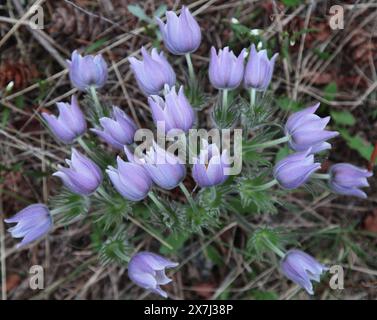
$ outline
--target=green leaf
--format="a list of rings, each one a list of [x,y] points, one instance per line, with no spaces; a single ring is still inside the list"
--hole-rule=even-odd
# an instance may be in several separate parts
[[[292,100],[287,97],[280,97],[277,99],[277,103],[280,108],[285,111],[290,111],[295,112],[300,110],[301,108],[302,110],[302,105],[300,102]]]
[[[108,39],[107,38],[103,38],[96,41],[88,46],[85,51],[85,54],[89,54],[97,51],[97,49],[101,48],[103,45]]]
[[[222,256],[219,252],[214,246],[210,245],[206,248],[205,253],[206,255],[212,262],[213,263],[218,266],[222,266],[224,264],[224,260]]]
[[[299,5],[304,2],[301,0],[282,0],[283,4],[288,7],[294,7]]]
[[[337,84],[335,82],[331,82],[325,87],[324,92],[324,98],[330,102],[334,100],[337,93]]]
[[[153,23],[153,20],[149,17],[146,14],[143,8],[142,8],[138,5],[128,5],[127,7],[131,14],[132,14],[138,18],[142,21],[149,23]]]
[[[373,145],[358,135],[354,136],[351,135],[347,130],[342,128],[338,128],[338,130],[347,143],[348,146],[352,149],[358,152],[362,157],[368,161],[369,161],[374,148]]]
[[[167,5],[163,4],[161,5],[157,8],[157,9],[154,14],[154,16],[159,18],[164,15],[167,10]]]
[[[356,120],[352,114],[348,111],[331,111],[330,113],[333,119],[338,125],[351,126],[355,124],[356,122]]]
[[[284,146],[284,147],[279,148],[278,152],[276,154],[275,159],[275,163],[276,163],[284,158],[289,155],[290,151],[289,147],[288,146]]]
[[[251,293],[252,298],[253,298],[256,300],[276,300],[280,297],[279,296],[276,292],[270,291],[266,291],[256,290]]]
[[[171,245],[173,249],[171,249],[163,245],[160,248],[160,253],[164,255],[174,253],[181,249],[186,241],[189,237],[189,234],[185,233],[175,233],[170,235],[166,238],[164,238],[165,241]]]

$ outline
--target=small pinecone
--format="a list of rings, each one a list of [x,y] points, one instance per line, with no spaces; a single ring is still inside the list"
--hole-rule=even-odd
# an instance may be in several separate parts
[[[48,30],[50,34],[54,37],[63,36],[67,37],[72,37],[88,41],[93,40],[101,33],[106,29],[106,22],[95,16],[89,15],[75,7],[70,5],[64,5],[53,9],[55,10],[52,15]]]
[[[31,65],[20,62],[15,63],[13,62],[7,61],[0,65],[0,90],[3,89],[12,81],[14,82],[13,89],[15,90],[19,90],[26,87],[34,79],[38,77],[38,72],[35,65]]]

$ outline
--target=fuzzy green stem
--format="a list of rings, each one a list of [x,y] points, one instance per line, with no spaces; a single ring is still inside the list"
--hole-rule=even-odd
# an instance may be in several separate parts
[[[256,99],[256,90],[253,88],[251,88],[250,91],[250,108],[251,108],[255,105]]]
[[[273,251],[280,257],[283,258],[285,257],[285,253],[279,248],[275,245],[268,239],[264,237],[263,239],[268,247]]]
[[[332,177],[331,176],[330,174],[323,174],[317,173],[313,173],[311,176],[311,178],[326,180],[328,180]]]
[[[170,249],[171,250],[173,250],[173,248],[170,244],[165,241],[158,235],[156,233],[145,226],[140,222],[134,218],[128,215],[128,217],[127,218],[136,225],[148,233],[163,245]]]
[[[197,208],[197,207],[190,193],[187,189],[183,183],[182,181],[179,185],[180,188],[184,194],[193,210],[196,212],[198,211]]]
[[[262,191],[270,188],[276,185],[277,183],[278,185],[278,181],[275,179],[273,179],[273,180],[269,182],[262,185],[258,186],[254,189],[252,190],[258,191]]]
[[[96,88],[93,86],[91,86],[90,89],[90,94],[93,100],[96,112],[98,117],[103,117],[103,112],[102,107],[97,94]]]
[[[91,154],[91,150],[90,149],[86,143],[83,139],[81,135],[80,137],[77,138],[77,141],[82,148],[83,148],[86,153]]]
[[[158,208],[160,210],[164,212],[168,212],[168,211],[165,207],[158,199],[152,191],[148,193],[149,198],[151,199]]]
[[[185,56],[188,68],[190,80],[192,83],[193,85],[196,81],[196,79],[194,70],[192,62],[190,53],[186,53]]]
[[[222,92],[222,103],[223,111],[226,111],[228,107],[228,89],[223,89]]]
[[[104,199],[109,202],[112,202],[112,198],[111,197],[106,191],[103,187],[104,186],[99,186],[96,191],[98,195],[99,195]]]
[[[284,137],[277,139],[269,141],[259,144],[252,145],[245,147],[246,150],[250,150],[261,149],[277,145],[284,143],[289,141],[290,137],[288,136],[284,136]]]

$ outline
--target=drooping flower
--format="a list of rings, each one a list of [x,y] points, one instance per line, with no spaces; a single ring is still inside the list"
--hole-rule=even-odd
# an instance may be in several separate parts
[[[305,151],[299,152],[289,155],[277,163],[274,168],[274,176],[281,186],[286,189],[293,189],[297,188],[305,183],[309,179],[310,175],[321,167],[320,163],[314,163],[314,157],[310,149]]]
[[[185,166],[182,164],[180,159],[172,154],[161,148],[158,144],[154,142],[150,148],[142,158],[138,160],[138,163],[142,163],[145,168],[155,184],[159,186],[164,189],[170,190],[178,186],[180,182],[185,178],[186,172]]]
[[[137,129],[137,127],[133,120],[123,111],[117,106],[113,106],[112,118],[104,117],[100,118],[99,121],[103,129],[104,130],[94,129],[90,130],[94,132],[100,137],[112,146],[117,149],[123,149],[124,145],[132,144],[134,140],[134,135]]]
[[[162,52],[158,53],[157,49],[153,48],[150,56],[143,46],[141,49],[143,60],[139,60],[133,57],[130,57],[129,60],[131,67],[136,79],[140,89],[147,95],[159,94],[159,92],[163,89],[165,84],[166,84],[170,87],[174,85],[176,81],[176,76],[174,71]]]
[[[309,294],[314,295],[312,281],[320,282],[320,277],[328,268],[323,265],[317,261],[311,256],[302,251],[298,250],[289,250],[281,261],[281,269],[283,274],[288,278],[306,290]]]
[[[167,22],[168,23],[164,24],[161,19],[157,18],[157,20],[163,39],[165,45],[169,51],[173,54],[178,55],[182,55],[193,52],[197,50],[200,44],[201,40],[201,33],[200,28],[198,24],[192,15],[187,7],[183,6],[179,18],[174,11],[166,11]]]
[[[81,91],[86,91],[91,87],[100,88],[104,86],[107,80],[108,76],[107,64],[101,55],[91,55],[81,56],[76,49],[72,54],[71,61],[67,60],[69,67],[69,73],[70,79],[72,83],[75,87]]]
[[[242,50],[238,57],[234,55],[233,51],[229,51],[228,47],[219,50],[218,54],[216,53],[216,49],[212,46],[211,51],[209,70],[209,78],[211,83],[215,88],[220,89],[234,89],[239,86],[243,78],[244,72],[244,63],[245,49]]]
[[[171,130],[178,129],[187,132],[192,128],[195,119],[195,115],[193,110],[183,91],[183,87],[181,86],[177,95],[175,87],[174,85],[170,90],[166,85],[165,89],[164,100],[160,96],[154,95],[148,97],[148,101],[151,108],[154,121],[156,125],[160,122],[164,122],[165,128],[166,133]]]
[[[58,168],[59,170],[52,175],[59,177],[67,188],[74,193],[82,195],[88,195],[94,192],[98,188],[102,181],[102,173],[99,167],[91,160],[77,151],[73,147],[72,152],[71,160],[66,159],[66,163],[70,166],[67,168],[60,166]]]
[[[13,238],[23,238],[21,242],[17,246],[18,248],[26,245],[45,236],[51,229],[53,225],[52,217],[49,210],[46,205],[42,204],[32,204],[20,211],[12,217],[4,220],[5,222],[10,224],[15,223],[16,225],[8,229],[11,234]]]
[[[278,56],[278,53],[274,54],[272,58],[268,60],[267,50],[262,50],[258,52],[257,51],[254,44],[251,45],[249,57],[245,70],[244,83],[245,88],[250,89],[252,88],[258,91],[265,91],[268,87],[271,81],[274,69],[275,60]]]
[[[374,174],[366,170],[347,163],[341,163],[331,166],[329,171],[330,175],[329,185],[332,190],[338,194],[354,196],[362,198],[367,198],[366,193],[360,189],[360,188],[369,186],[367,178],[372,176]]]
[[[152,186],[152,181],[148,173],[144,167],[135,161],[133,156],[126,146],[124,148],[129,162],[124,162],[118,155],[117,160],[117,168],[111,167],[110,165],[106,171],[109,177],[117,191],[125,198],[132,201],[139,201],[145,198],[150,190]]]
[[[57,117],[54,115],[43,112],[42,116],[47,123],[50,129],[56,138],[67,144],[73,143],[75,139],[85,133],[87,127],[84,115],[80,109],[78,103],[76,96],[73,95],[71,98],[71,103],[58,102],[57,105],[59,112],[59,116]]]
[[[225,149],[221,154],[216,144],[210,144],[209,146],[207,140],[202,140],[203,144],[203,148],[200,150],[199,157],[194,159],[194,164],[192,170],[192,175],[196,183],[201,187],[209,187],[217,185],[224,183],[229,176],[226,174],[226,170],[229,166],[229,162],[228,153]]]
[[[290,139],[289,144],[292,149],[296,151],[303,151],[311,148],[312,152],[315,153],[331,148],[331,145],[325,141],[327,140],[336,137],[339,133],[335,131],[328,131],[324,129],[330,120],[330,117],[321,118],[315,114],[314,115],[320,104],[318,103],[314,105],[291,115],[288,119],[285,126],[285,133]]]
[[[159,255],[149,252],[139,252],[132,257],[128,265],[128,274],[130,279],[137,285],[141,287],[151,291],[162,296],[162,297],[167,298],[167,293],[161,289],[160,285],[165,285],[171,282],[172,280],[166,276],[165,271],[166,268],[173,268],[178,266],[179,264],[171,261]]]

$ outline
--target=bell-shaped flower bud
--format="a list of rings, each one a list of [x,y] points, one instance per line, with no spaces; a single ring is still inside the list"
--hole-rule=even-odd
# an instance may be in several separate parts
[[[100,118],[99,121],[103,129],[104,130],[96,129],[89,129],[94,132],[105,141],[113,147],[117,149],[123,149],[124,145],[128,145],[133,143],[135,134],[137,127],[133,120],[123,111],[119,107],[113,106],[112,118],[104,117]]]
[[[339,194],[346,195],[354,196],[362,198],[367,198],[366,193],[359,188],[370,186],[366,178],[373,176],[373,173],[366,170],[347,163],[339,163],[331,166],[329,171],[330,175],[329,185],[331,190]]]
[[[314,157],[311,153],[310,149],[302,152],[297,152],[293,154],[289,155],[280,161],[276,164],[273,171],[274,177],[284,189],[294,189],[299,187],[305,183],[309,179],[310,175],[320,168],[320,163],[314,163]]]
[[[253,43],[250,50],[249,58],[245,68],[244,83],[245,88],[250,89],[254,89],[258,91],[265,91],[268,87],[271,81],[273,73],[275,61],[278,56],[278,53],[274,54],[272,58],[268,60],[267,51],[265,50],[257,51]]]
[[[12,217],[4,220],[6,223],[15,224],[15,225],[7,230],[11,233],[13,238],[23,238],[21,242],[17,246],[18,248],[26,245],[41,238],[47,234],[51,229],[53,225],[52,217],[49,210],[46,205],[42,204],[32,204],[20,211]]]
[[[132,201],[139,201],[145,198],[149,192],[152,186],[152,181],[148,173],[144,167],[135,161],[133,156],[129,150],[125,146],[125,151],[127,155],[129,162],[124,162],[118,155],[117,160],[117,168],[111,167],[110,165],[106,171],[116,190],[125,198]]]
[[[193,109],[190,104],[185,95],[182,86],[181,86],[177,95],[174,85],[170,90],[166,85],[165,89],[164,100],[160,96],[154,95],[148,97],[148,101],[152,111],[152,115],[155,122],[157,126],[159,121],[165,123],[165,129],[166,133],[172,130],[178,129],[187,132],[191,129],[195,120],[195,115]]]
[[[313,286],[311,281],[319,282],[321,274],[329,269],[317,261],[311,256],[302,251],[298,250],[289,250],[281,261],[281,270],[284,275],[295,283],[300,286],[308,292],[308,294],[313,295]]]
[[[184,165],[180,159],[172,154],[161,148],[158,144],[154,142],[153,144],[143,157],[141,159],[135,160],[139,163],[142,163],[152,179],[154,183],[164,189],[170,190],[178,186],[179,184],[184,178],[186,174],[186,169]]]
[[[244,75],[244,65],[245,49],[242,50],[238,57],[234,55],[233,51],[229,51],[228,47],[219,50],[217,55],[215,48],[211,47],[211,52],[209,70],[209,78],[212,85],[213,86],[218,89],[234,89],[238,87],[242,80]]]
[[[139,60],[133,57],[130,57],[129,60],[131,67],[140,89],[147,95],[159,94],[166,84],[170,87],[175,85],[176,80],[176,76],[174,71],[162,52],[158,54],[157,49],[153,48],[150,55],[143,46],[141,50],[143,60]]]
[[[197,22],[192,15],[187,7],[183,6],[179,18],[174,11],[167,11],[166,13],[167,21],[165,25],[161,19],[157,18],[157,20],[163,39],[165,45],[169,51],[173,54],[178,55],[182,55],[193,52],[197,50],[200,44],[201,40],[201,33],[200,28]]]
[[[221,154],[216,144],[210,144],[209,146],[207,140],[202,140],[203,144],[203,147],[199,153],[199,157],[194,159],[194,164],[192,170],[192,175],[196,183],[201,187],[209,187],[217,185],[224,183],[229,176],[228,176],[226,171],[229,166],[229,158],[227,150],[224,150]]]
[[[325,130],[326,126],[330,120],[330,117],[321,118],[315,114],[320,104],[319,104],[306,108],[291,115],[288,119],[285,126],[285,133],[289,138],[289,144],[292,149],[296,151],[303,151],[311,148],[312,153],[316,153],[331,148],[331,145],[326,140],[336,137],[339,133],[335,131],[329,131]]]
[[[178,266],[179,264],[171,261],[159,255],[149,252],[139,252],[132,257],[128,265],[128,274],[130,279],[137,285],[143,288],[151,291],[162,296],[162,297],[167,298],[167,293],[161,289],[160,285],[165,285],[171,282],[172,280],[166,276],[165,271],[166,268],[173,268]]]
[[[73,147],[72,152],[71,160],[66,159],[66,163],[70,166],[67,168],[60,166],[58,168],[59,170],[52,175],[59,177],[67,188],[74,193],[82,195],[88,195],[94,192],[98,188],[102,181],[102,173],[99,167],[91,160],[77,151]]]
[[[81,91],[86,91],[91,87],[100,88],[104,86],[107,80],[108,76],[107,64],[101,55],[92,55],[82,56],[75,50],[72,54],[71,61],[67,60],[69,67],[69,76],[72,83],[74,87]]]
[[[42,116],[47,123],[50,129],[57,139],[65,143],[69,144],[73,143],[75,139],[85,133],[87,127],[86,124],[85,117],[81,110],[80,110],[76,96],[73,95],[71,98],[71,103],[58,102],[57,105],[59,112],[59,116],[57,117],[54,115],[43,112]]]

